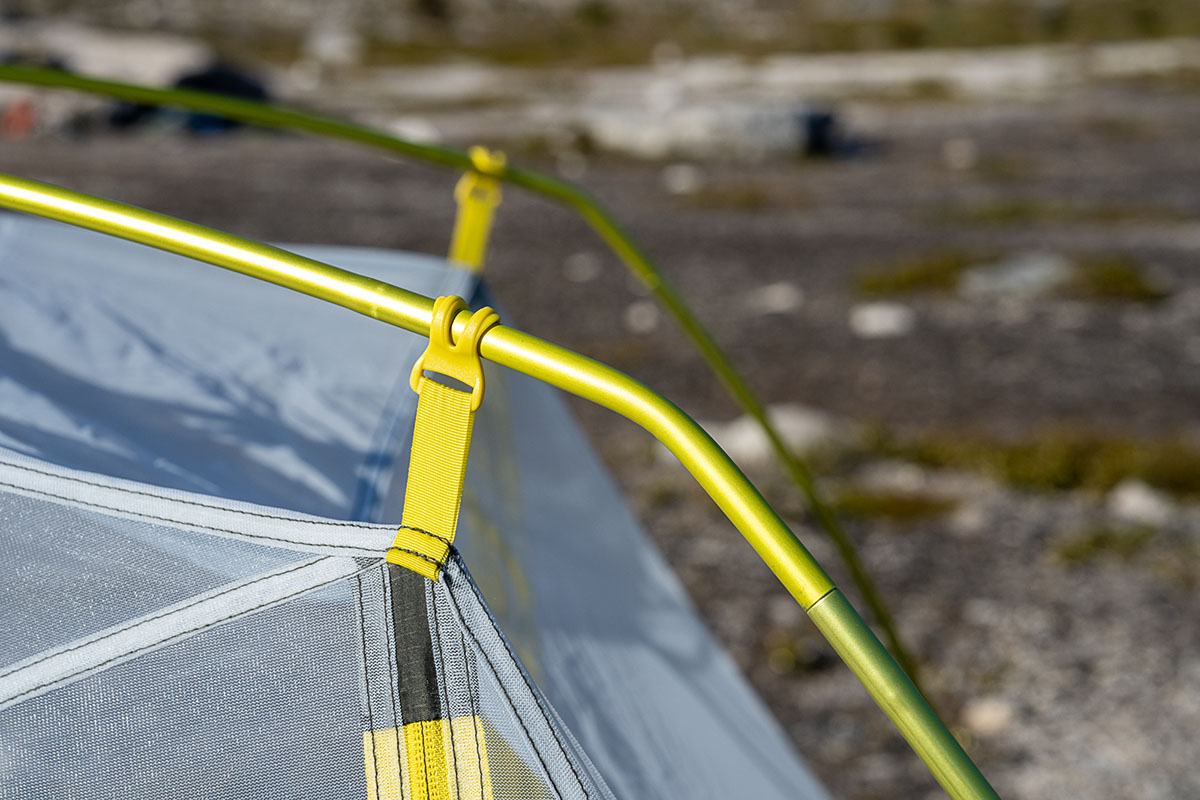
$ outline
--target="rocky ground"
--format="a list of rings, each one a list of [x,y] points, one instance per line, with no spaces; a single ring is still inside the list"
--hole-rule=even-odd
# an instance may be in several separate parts
[[[1200,477],[1196,408],[1200,399],[1200,92],[1182,80],[1084,86],[1035,99],[972,101],[942,97],[858,103],[858,153],[825,160],[787,158],[755,163],[640,161],[579,151],[569,171],[610,205],[657,259],[815,462],[922,663],[930,695],[1004,797],[1178,798],[1200,795],[1200,632],[1196,594]],[[0,146],[0,169],[141,205],[259,239],[346,243],[443,252],[449,237],[454,176],[328,143],[256,133],[196,140],[159,131],[126,138],[103,135],[78,141],[42,136]],[[938,797],[929,776],[774,580],[686,475],[640,434],[607,413],[578,405],[586,426],[702,611],[835,797]],[[681,337],[578,220],[514,190],[507,193],[492,246],[489,278],[510,319],[540,335],[612,363],[643,379],[710,423],[841,585],[849,584],[792,491],[736,422],[737,412]],[[564,162],[522,142],[513,157],[553,170]]]

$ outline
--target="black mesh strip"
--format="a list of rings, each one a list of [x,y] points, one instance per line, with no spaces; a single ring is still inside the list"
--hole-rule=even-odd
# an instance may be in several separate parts
[[[426,578],[405,568],[388,564],[388,575],[391,591],[392,619],[401,708],[405,724],[444,719],[439,689],[425,588]]]

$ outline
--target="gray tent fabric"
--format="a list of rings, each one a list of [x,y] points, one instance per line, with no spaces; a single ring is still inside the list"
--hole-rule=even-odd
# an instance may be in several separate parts
[[[112,754],[159,740],[164,753],[181,752],[181,735],[201,750],[206,767],[239,773],[224,783],[178,771],[197,788],[189,796],[385,797],[386,786],[365,786],[363,730],[385,730],[408,720],[382,692],[398,667],[388,600],[396,590],[380,562],[402,511],[415,399],[407,375],[426,340],[330,305],[180,257],[55,223],[3,215],[0,224],[0,570],[0,686],[0,798],[30,796],[55,785],[36,720],[64,720],[63,751],[115,765],[79,797],[136,796],[148,773],[122,774]],[[449,665],[440,665],[449,711],[476,714],[508,753],[493,773],[501,782],[528,773],[511,796],[538,796],[534,783],[562,796],[823,798],[827,796],[694,612],[674,575],[649,543],[555,390],[489,363],[487,396],[476,420],[458,539],[461,556],[427,592],[430,635]],[[347,247],[287,246],[294,251],[431,296],[454,294],[478,300],[477,277],[433,257]],[[284,779],[261,768],[296,752],[326,760],[335,777],[299,774]],[[267,707],[286,693],[312,701],[287,704],[295,719],[264,722]],[[135,719],[107,719],[104,698],[146,709]],[[154,685],[146,676],[193,674],[187,688]],[[306,732],[289,742],[259,735],[272,725]],[[154,714],[192,722],[152,731]],[[221,762],[230,737],[242,743],[233,761]],[[235,675],[272,676],[266,689]],[[241,701],[244,714],[220,706],[220,697]]]
[[[416,716],[416,709],[395,699],[396,662],[378,644],[392,627],[380,554],[395,536],[391,526],[335,521],[122,481],[59,467],[9,452],[0,453],[0,513],[5,521],[0,570],[0,665],[0,798],[232,797],[400,798],[382,790],[390,775],[403,775],[396,746],[364,769],[363,730],[397,729]],[[455,767],[488,765],[489,798],[552,796],[598,800],[612,797],[590,762],[515,659],[460,560],[453,558],[439,583],[422,580],[429,600],[444,692],[455,718],[476,720],[487,736],[465,736],[460,724],[457,741],[486,749],[489,758],[454,758]],[[403,796],[417,797],[411,776]],[[457,776],[457,787],[483,784]]]

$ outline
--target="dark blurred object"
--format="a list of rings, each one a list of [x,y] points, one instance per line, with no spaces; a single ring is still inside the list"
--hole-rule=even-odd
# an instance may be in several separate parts
[[[816,109],[803,112],[799,115],[799,122],[802,129],[804,155],[811,157],[830,157],[839,153],[840,147],[839,127],[834,112],[828,109]]]
[[[7,66],[26,66],[57,70],[67,70],[67,62],[61,58],[56,56],[48,56],[40,57],[27,55],[20,52],[10,51],[0,54],[0,64]]]
[[[878,153],[884,149],[885,144],[877,139],[865,138],[860,135],[848,134],[843,130],[838,113],[832,108],[817,106],[797,113],[795,118],[798,141],[798,152],[805,158],[840,158],[864,156]]]
[[[219,61],[199,71],[186,74],[175,81],[174,88],[205,92],[258,102],[269,102],[270,95],[263,82],[240,69]],[[109,117],[109,124],[117,130],[129,130],[148,121],[161,110],[157,106],[141,104],[121,103],[114,108]],[[185,115],[184,128],[192,133],[224,133],[242,127],[242,123],[209,113],[199,112],[190,112]]]

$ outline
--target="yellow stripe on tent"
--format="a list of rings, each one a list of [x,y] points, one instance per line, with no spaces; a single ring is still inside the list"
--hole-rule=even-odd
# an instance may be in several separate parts
[[[364,746],[368,800],[457,800],[461,797],[494,800],[483,723],[478,715],[444,720],[415,722],[404,725],[399,736],[395,728],[364,732]],[[398,753],[397,746],[403,740],[404,754]]]

